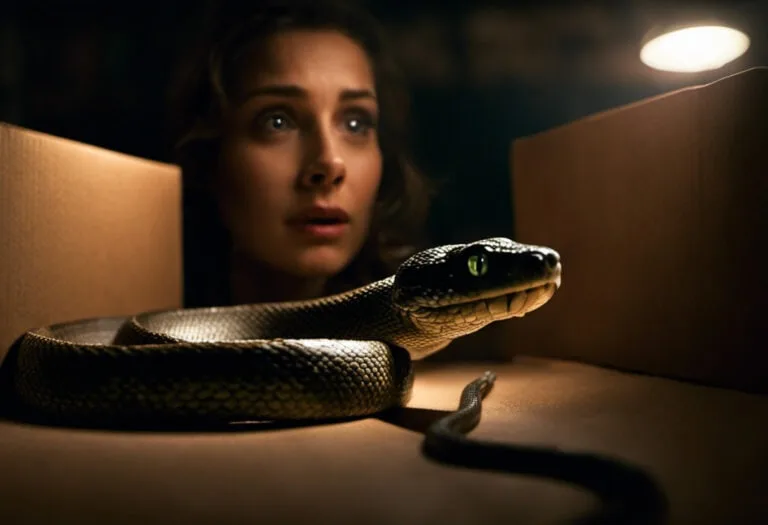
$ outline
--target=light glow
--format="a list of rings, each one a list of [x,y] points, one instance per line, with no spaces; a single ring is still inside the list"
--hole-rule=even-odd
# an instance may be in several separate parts
[[[684,72],[697,72],[717,69],[734,60],[744,54],[750,45],[750,41],[746,34],[730,27],[711,25],[688,27],[671,31],[650,40],[642,48],[640,56],[642,62],[652,68],[665,71]]]

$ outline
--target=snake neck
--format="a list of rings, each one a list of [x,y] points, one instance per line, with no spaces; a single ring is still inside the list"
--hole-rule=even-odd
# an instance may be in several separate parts
[[[423,333],[414,323],[408,314],[393,303],[392,292],[395,277],[391,276],[360,288],[334,295],[305,301],[258,305],[263,317],[265,336],[287,338],[314,338],[376,340],[400,347],[408,351],[412,359],[421,359],[447,346],[451,340]]]

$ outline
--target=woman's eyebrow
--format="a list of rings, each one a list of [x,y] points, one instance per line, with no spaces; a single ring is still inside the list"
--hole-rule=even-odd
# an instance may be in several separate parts
[[[248,91],[242,98],[243,102],[255,97],[262,96],[278,96],[294,98],[307,98],[309,94],[307,90],[297,85],[292,85],[272,84],[257,87]],[[368,98],[376,100],[376,95],[372,90],[365,88],[361,89],[343,89],[338,98],[342,101],[359,100],[357,99]]]
[[[356,100],[364,98],[369,98],[375,101],[377,97],[373,91],[369,89],[347,89],[342,91],[340,95],[340,100],[345,101]]]
[[[243,98],[245,100],[259,96],[270,96],[301,97],[307,97],[307,91],[296,85],[263,85],[248,91]]]

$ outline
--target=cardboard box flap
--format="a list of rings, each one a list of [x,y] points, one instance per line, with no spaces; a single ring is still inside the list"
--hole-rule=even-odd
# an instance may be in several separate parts
[[[760,269],[768,248],[768,168],[765,146],[768,142],[768,68],[755,68],[710,84],[682,90],[599,114],[513,143],[512,162],[516,234],[520,241],[547,244],[561,251],[564,261],[563,287],[549,305],[509,328],[524,353],[574,358],[617,367],[738,388],[768,390],[768,335],[763,318],[768,308],[768,275]]]
[[[180,306],[182,297],[181,238],[181,185],[179,168],[0,123],[0,311],[0,359],[12,341],[29,328],[60,321],[97,316],[124,315],[144,310]]]

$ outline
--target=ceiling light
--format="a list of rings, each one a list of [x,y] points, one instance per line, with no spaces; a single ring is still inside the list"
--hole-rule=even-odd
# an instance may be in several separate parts
[[[641,61],[648,66],[658,70],[680,72],[699,72],[717,69],[743,55],[751,43],[746,34],[736,29],[720,25],[702,25],[678,28],[668,31],[649,40],[643,45],[640,54]]]

